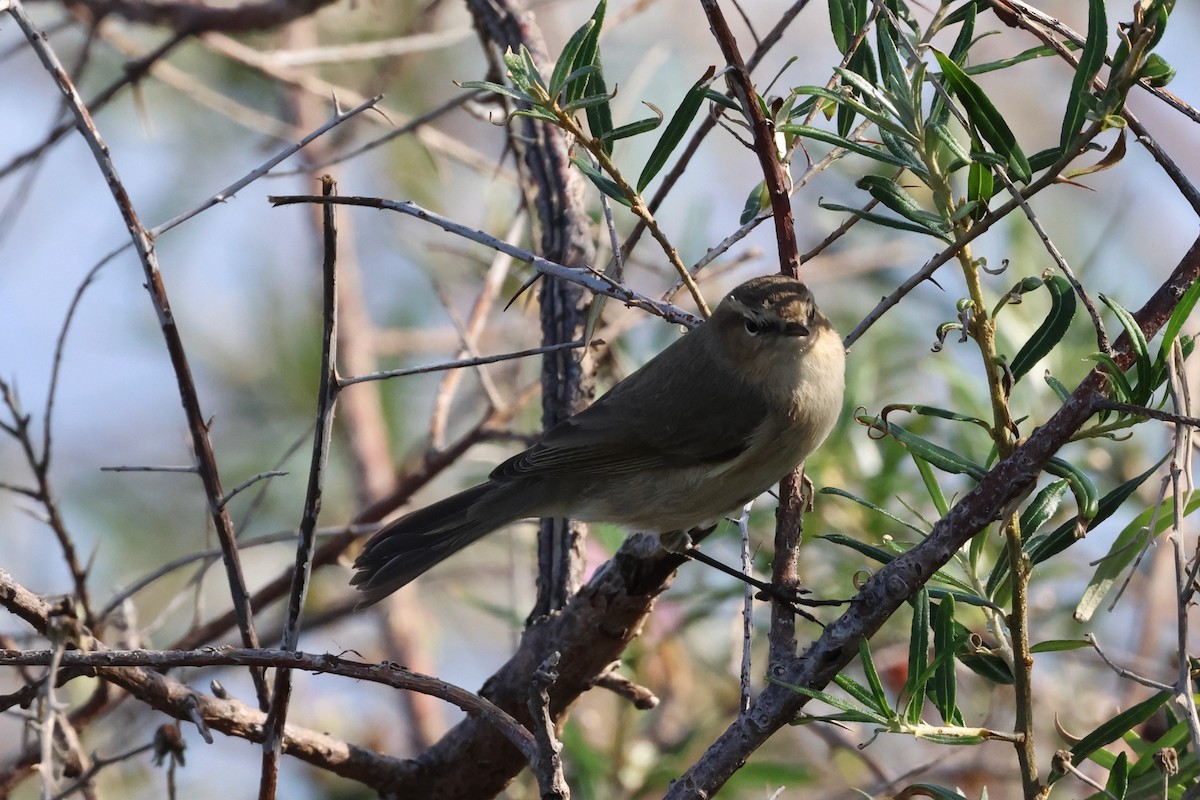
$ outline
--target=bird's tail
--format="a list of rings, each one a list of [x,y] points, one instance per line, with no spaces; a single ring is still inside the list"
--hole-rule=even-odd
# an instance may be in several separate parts
[[[356,608],[372,605],[414,579],[441,561],[487,534],[527,515],[513,501],[520,498],[510,488],[489,481],[412,512],[381,529],[370,538],[353,565],[357,571],[350,582],[364,594]]]

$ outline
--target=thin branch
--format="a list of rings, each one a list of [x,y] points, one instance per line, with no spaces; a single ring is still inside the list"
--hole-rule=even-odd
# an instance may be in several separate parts
[[[585,347],[585,342],[576,341],[544,346],[489,356],[482,356],[401,369],[383,371],[366,375],[341,379],[339,384],[342,388],[359,383],[457,369],[540,355],[548,353]]]
[[[408,201],[393,201],[376,198],[345,196],[326,198],[302,195],[298,196],[270,196],[269,201],[278,206],[300,203],[338,203],[390,210],[409,215],[438,226],[448,232],[479,243],[530,264],[538,272],[560,278],[580,285],[592,291],[624,302],[627,306],[647,311],[670,322],[693,327],[702,321],[693,315],[671,304],[658,301],[634,291],[591,268],[568,267],[551,261],[478,230],[460,224]]]
[[[173,315],[150,235],[142,225],[91,116],[56,55],[25,13],[21,0],[12,0],[9,11],[68,103],[76,120],[77,128],[91,150],[121,213],[144,270],[146,285],[153,303],[175,373],[212,519],[225,552],[226,575],[243,642],[248,648],[258,645],[231,520],[219,505],[223,495],[214,452],[182,340]],[[268,698],[265,681],[260,670],[252,673],[260,703],[265,709]]]

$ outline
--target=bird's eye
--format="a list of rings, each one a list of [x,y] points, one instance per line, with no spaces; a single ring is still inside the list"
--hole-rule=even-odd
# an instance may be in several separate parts
[[[744,317],[744,324],[746,332],[752,336],[758,335],[761,331],[761,327],[755,319],[751,317]]]

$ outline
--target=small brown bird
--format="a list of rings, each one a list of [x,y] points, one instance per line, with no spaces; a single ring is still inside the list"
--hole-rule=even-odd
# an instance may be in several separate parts
[[[770,488],[821,444],[838,420],[844,390],[844,349],[840,338],[803,283],[780,274],[752,279],[729,292],[706,322],[687,333],[584,410],[549,430],[537,444],[497,466],[486,482],[404,516],[374,533],[357,559],[352,583],[364,594],[359,607],[371,605],[485,535],[522,518],[568,517],[666,534],[712,524]]]

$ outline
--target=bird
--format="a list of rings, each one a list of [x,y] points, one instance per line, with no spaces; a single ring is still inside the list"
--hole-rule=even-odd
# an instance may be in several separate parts
[[[844,395],[845,353],[842,340],[803,282],[782,274],[752,278],[729,291],[708,318],[619,382],[588,407],[548,430],[535,444],[498,465],[484,482],[401,517],[374,533],[355,562],[351,582],[361,593],[359,609],[372,605],[487,534],[524,518],[568,517],[587,522],[606,522],[667,537],[714,524],[779,482],[823,442],[838,421]]]

